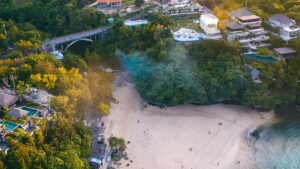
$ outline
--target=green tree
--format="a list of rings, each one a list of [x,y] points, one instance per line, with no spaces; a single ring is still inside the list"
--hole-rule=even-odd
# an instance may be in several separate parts
[[[270,56],[270,50],[267,48],[260,48],[256,51],[258,51],[258,55],[261,56]]]
[[[98,109],[102,116],[108,116],[110,113],[110,106],[106,104],[102,103],[100,103],[98,107]]]
[[[144,4],[144,0],[135,0],[134,2],[135,6],[140,7]]]

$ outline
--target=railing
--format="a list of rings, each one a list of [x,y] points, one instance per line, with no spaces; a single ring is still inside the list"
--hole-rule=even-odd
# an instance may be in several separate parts
[[[49,47],[55,46],[55,45],[64,43],[72,41],[77,40],[88,37],[96,35],[100,33],[102,33],[107,31],[113,26],[105,26],[107,27],[99,28],[95,29],[78,33],[76,33],[64,36],[53,38],[55,39],[46,40],[43,44],[42,46],[45,50],[49,44]]]

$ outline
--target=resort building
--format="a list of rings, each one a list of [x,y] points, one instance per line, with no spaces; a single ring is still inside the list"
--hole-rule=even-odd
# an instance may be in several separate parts
[[[102,8],[100,9],[107,8],[117,8],[121,7],[122,4],[122,0],[98,0],[98,8]]]
[[[18,101],[18,97],[13,95],[8,94],[3,92],[0,92],[0,107],[5,107],[3,106],[9,107],[13,105]]]
[[[197,19],[199,18],[201,14],[205,14],[209,12],[211,12],[208,8],[197,3],[193,4],[189,3],[185,4],[180,4],[174,3],[176,4],[170,4],[167,6],[163,8],[163,14],[166,15],[173,17],[176,21],[177,20],[180,18],[182,18],[182,20],[189,19]],[[183,3],[182,1],[181,3]]]
[[[124,23],[124,25],[131,27],[139,26],[143,26],[147,24],[148,22],[148,20],[133,20],[135,21],[129,20],[125,20]]]
[[[244,28],[246,27],[236,22],[229,20],[225,20],[221,22],[223,23],[222,24],[226,25],[226,29],[224,29],[224,33],[225,32],[227,36],[227,40],[231,42],[232,41],[237,40],[235,39],[245,38],[249,36],[251,34],[243,29],[246,29]]]
[[[271,16],[269,19],[269,23],[271,27],[272,33],[275,35],[280,36],[283,40],[287,41],[293,38],[299,37],[300,35],[300,27],[297,26],[295,20],[289,19],[289,18],[285,16],[280,14],[278,14]]]
[[[274,48],[273,50],[274,54],[278,56],[280,58],[290,58],[296,55],[296,51],[290,48],[286,47],[282,48]]]
[[[224,29],[224,32],[227,36],[227,40],[230,41],[238,40],[242,48],[246,49],[249,52],[256,52],[257,48],[268,47],[271,45],[267,42],[271,39],[268,35],[269,32],[264,29],[261,25],[262,22],[260,17],[247,10],[246,8],[242,8],[242,9],[232,11],[228,13],[230,15],[231,19],[232,20],[226,20],[222,22],[226,27],[226,29]]]
[[[219,34],[221,33],[219,29],[217,28],[218,26],[218,18],[212,14],[203,14],[202,16],[201,14],[200,21],[200,26],[204,31],[207,35],[214,35]]]
[[[250,28],[256,28],[260,27],[262,22],[260,17],[247,10],[246,8],[242,8],[238,10],[236,10],[229,12],[229,14],[231,17],[231,19],[237,22],[242,25],[247,26]]]
[[[12,108],[12,110],[11,108],[7,114],[13,117],[20,118],[22,118],[26,116],[29,112],[20,108]]]
[[[181,28],[179,31],[173,32],[173,37],[176,41],[181,42],[193,42],[203,40],[203,38],[201,38],[201,34],[200,34],[196,31],[191,29]]]
[[[172,0],[157,0],[157,2],[159,2],[161,4],[165,4],[170,2]]]

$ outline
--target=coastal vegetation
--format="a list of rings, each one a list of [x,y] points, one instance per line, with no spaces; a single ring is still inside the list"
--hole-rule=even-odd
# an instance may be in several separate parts
[[[175,23],[172,18],[156,13],[150,14],[149,23],[143,27],[138,26],[133,28],[125,26],[121,19],[116,21],[106,40],[89,46],[83,53],[66,52],[61,63],[54,56],[39,50],[42,41],[48,38],[98,27],[106,24],[107,16],[101,14],[90,8],[82,9],[86,1],[54,0],[49,1],[35,0],[15,4],[20,1],[6,0],[0,2],[0,52],[4,56],[0,61],[0,80],[2,85],[18,92],[26,94],[27,89],[32,86],[37,88],[46,90],[56,96],[51,99],[50,105],[57,113],[51,120],[43,119],[39,122],[40,129],[34,131],[33,135],[21,132],[8,136],[8,155],[1,151],[0,158],[0,168],[13,168],[18,169],[31,168],[35,169],[44,168],[50,168],[84,169],[89,168],[86,158],[90,154],[91,142],[91,130],[82,123],[85,113],[91,110],[104,116],[109,115],[110,109],[109,105],[113,100],[111,92],[115,74],[104,70],[108,67],[115,69],[125,68],[131,75],[141,96],[150,103],[161,105],[176,105],[186,103],[209,104],[227,100],[234,101],[246,106],[260,108],[278,108],[295,103],[300,103],[300,90],[299,86],[300,74],[300,48],[300,39],[292,39],[288,45],[298,51],[298,56],[288,60],[273,63],[265,62],[251,61],[251,66],[257,68],[263,75],[261,84],[253,83],[249,71],[244,65],[240,56],[241,49],[238,43],[212,40],[203,41],[186,46],[177,45],[172,38],[171,30]],[[299,1],[291,0],[283,1],[268,0],[268,2],[256,0],[248,0],[248,6],[252,11],[266,19],[271,15],[277,13],[284,13],[300,22]],[[244,6],[245,2],[238,0],[200,0],[201,4],[206,5],[214,10],[217,15],[226,19],[225,11]],[[121,151],[125,151],[126,145],[123,139],[112,137],[109,140],[110,145]],[[273,36],[271,42],[273,47],[286,46],[280,39]],[[18,122],[5,115],[7,108],[2,108],[3,119]],[[260,54],[265,55],[271,52],[266,49],[261,49]],[[136,0],[138,6],[142,1]]]
[[[61,62],[57,61],[54,56],[44,52],[39,52],[39,48],[43,40],[49,37],[79,31],[96,27],[106,23],[105,16],[97,13],[91,9],[82,10],[78,5],[76,1],[52,1],[47,3],[40,1],[33,1],[25,5],[11,5],[12,1],[0,1],[1,12],[0,29],[0,53],[7,52],[0,61],[0,80],[2,85],[13,90],[20,94],[27,94],[29,87],[35,87],[39,89],[44,89],[56,96],[51,99],[50,106],[58,112],[50,121],[45,118],[40,120],[38,124],[40,130],[35,130],[33,135],[17,130],[18,132],[7,137],[9,151],[6,155],[2,150],[0,157],[0,168],[13,168],[17,169],[26,168],[54,168],[85,169],[90,168],[86,158],[89,156],[91,147],[91,130],[82,123],[85,114],[89,109],[98,111],[97,106],[101,103],[106,105],[105,111],[112,100],[111,89],[114,78],[114,74],[106,72],[92,64],[91,58],[95,60],[101,60],[96,52],[92,53],[85,53],[83,58],[83,56],[71,53],[65,54],[66,58]],[[19,123],[24,123],[24,119],[12,119],[12,117],[5,114],[5,108],[2,109],[4,119]],[[12,52],[8,51],[7,48],[11,48]],[[86,71],[86,76],[81,75]]]

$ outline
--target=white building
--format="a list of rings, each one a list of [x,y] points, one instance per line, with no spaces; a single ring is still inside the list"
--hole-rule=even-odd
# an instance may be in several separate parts
[[[130,27],[141,26],[147,25],[148,21],[149,20],[125,20],[124,22],[124,26],[125,25]]]
[[[218,18],[212,14],[203,14],[202,16],[201,14],[200,21],[200,26],[204,31],[206,34],[211,35],[219,34],[221,33],[219,29],[217,28],[218,26]]]
[[[203,39],[200,34],[196,31],[191,29],[181,28],[179,31],[175,32],[173,32],[173,37],[176,41],[183,42],[193,42],[203,40]]]
[[[276,14],[269,18],[270,27],[271,26],[278,29],[278,31],[272,33],[279,35],[283,40],[287,41],[293,38],[295,38],[300,36],[300,27],[296,26],[296,22],[294,20],[290,19],[289,18],[285,16],[280,14]]]

